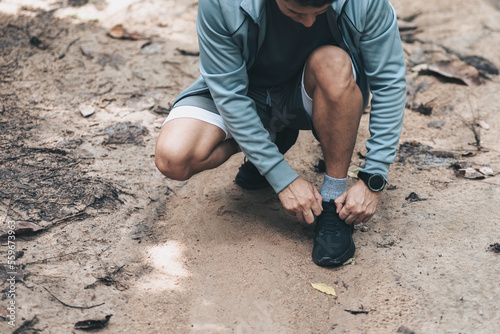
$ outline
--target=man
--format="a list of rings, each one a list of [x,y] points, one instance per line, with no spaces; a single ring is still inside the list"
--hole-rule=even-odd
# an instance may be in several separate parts
[[[352,238],[353,224],[367,222],[374,214],[387,178],[389,165],[393,162],[402,126],[405,101],[405,63],[394,10],[386,0],[199,0],[197,25],[200,49],[200,78],[179,96],[161,131],[157,144],[155,162],[161,172],[172,179],[185,180],[199,172],[219,166],[233,154],[242,150],[247,159],[236,176],[236,183],[249,190],[271,185],[286,210],[300,221],[312,223],[316,220],[316,232],[312,255],[313,262],[321,266],[340,265],[354,255],[355,247]],[[326,174],[320,191],[299,176],[286,162],[283,155],[295,142],[299,129],[310,129],[320,142],[326,165]],[[346,191],[347,173],[354,147],[361,115],[372,92],[370,120],[370,137],[367,141],[367,160],[358,182]]]

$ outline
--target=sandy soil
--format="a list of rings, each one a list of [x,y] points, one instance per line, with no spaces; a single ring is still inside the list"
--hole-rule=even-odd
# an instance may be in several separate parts
[[[1,0],[0,7],[0,222],[5,233],[9,221],[36,223],[43,230],[16,238],[17,273],[16,290],[16,327],[8,325],[7,240],[1,239],[1,267],[0,333],[10,333],[24,324],[24,333],[76,333],[75,322],[112,316],[104,333],[496,333],[500,322],[499,256],[488,247],[499,241],[500,183],[497,175],[473,181],[458,176],[450,165],[488,167],[500,172],[500,94],[500,80],[494,75],[475,88],[426,74],[408,73],[409,84],[429,87],[415,95],[415,104],[434,103],[431,116],[406,109],[401,152],[391,170],[390,185],[374,218],[355,232],[356,264],[334,269],[319,268],[309,260],[315,227],[301,224],[285,213],[273,191],[246,192],[232,182],[244,156],[236,155],[218,169],[204,172],[183,183],[166,179],[154,168],[154,145],[160,126],[174,97],[198,76],[198,57],[183,54],[178,50],[197,51],[195,24],[197,1],[151,0],[79,0],[51,1]],[[393,0],[400,18],[411,18],[418,27],[415,43],[403,43],[409,62],[431,62],[473,55],[482,56],[500,67],[500,2],[476,0],[432,1]],[[313,167],[321,156],[319,146],[310,133],[304,132],[286,158],[302,176],[319,186],[323,178]],[[134,41],[111,39],[105,33],[119,22],[149,39]],[[364,115],[352,164],[361,163],[369,116]],[[337,299],[312,289],[309,282],[326,283],[336,288]],[[479,136],[482,149],[478,150],[473,128]],[[490,129],[472,125],[483,120]],[[409,194],[415,193],[421,201],[410,201]],[[85,119],[80,110],[95,111]],[[428,126],[440,120],[441,128]],[[345,310],[366,312],[356,315]]]

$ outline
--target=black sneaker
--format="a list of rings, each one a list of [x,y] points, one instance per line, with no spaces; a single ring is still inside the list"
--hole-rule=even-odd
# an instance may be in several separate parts
[[[323,202],[323,211],[316,221],[316,232],[312,254],[312,259],[314,263],[320,266],[336,266],[341,265],[351,258],[352,258],[355,252],[355,245],[352,238],[352,234],[354,228],[353,224],[347,224],[342,220],[336,212],[336,206],[332,199],[330,202]]]
[[[263,189],[271,186],[270,185],[264,176],[262,176],[256,167],[249,161],[245,158],[244,163],[240,166],[234,182],[244,189],[251,190]],[[299,130],[287,128],[276,134],[275,143],[277,146],[280,153],[285,154],[295,143],[298,137]]]
[[[244,163],[239,167],[239,171],[236,176],[235,181],[242,189],[252,190],[263,189],[271,186],[270,185],[264,176],[262,176],[258,170],[246,157]]]

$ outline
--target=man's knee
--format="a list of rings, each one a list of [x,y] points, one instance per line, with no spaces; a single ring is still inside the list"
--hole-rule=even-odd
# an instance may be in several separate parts
[[[166,147],[166,145],[158,145],[156,149],[155,156],[155,164],[158,170],[164,175],[171,179],[176,180],[183,181],[189,179],[192,175],[190,165],[192,160],[190,155],[186,151],[182,151],[173,147]]]
[[[307,64],[306,70],[312,79],[313,91],[319,87],[334,98],[343,95],[348,89],[352,89],[352,85],[356,85],[353,74],[351,59],[347,53],[339,47],[331,46],[326,46],[316,49],[311,55]]]

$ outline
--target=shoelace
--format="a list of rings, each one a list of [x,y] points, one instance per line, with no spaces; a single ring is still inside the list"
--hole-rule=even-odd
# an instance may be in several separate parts
[[[339,232],[341,229],[340,222],[337,218],[335,214],[335,208],[331,209],[330,208],[326,208],[323,212],[324,215],[328,215],[325,217],[323,217],[323,222],[320,227],[320,231],[334,233]]]

